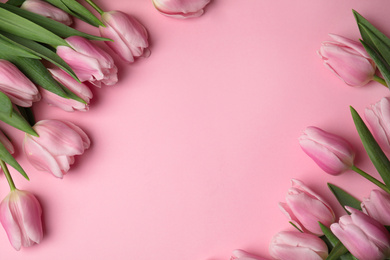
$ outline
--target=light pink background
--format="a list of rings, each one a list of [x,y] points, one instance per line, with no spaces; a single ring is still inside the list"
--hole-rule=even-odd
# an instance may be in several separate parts
[[[33,191],[43,205],[44,241],[39,245],[16,252],[9,243],[4,230],[0,228],[0,259],[117,259],[228,260],[233,249],[240,248],[268,258],[268,242],[277,231],[292,229],[276,205],[283,200],[291,178],[299,178],[327,199],[339,214],[343,212],[326,187],[327,181],[342,186],[360,199],[368,194],[372,186],[351,172],[338,177],[327,176],[300,149],[297,138],[306,126],[315,125],[349,139],[358,151],[358,165],[377,176],[364,153],[349,113],[349,104],[362,113],[365,107],[388,94],[388,90],[375,82],[359,89],[347,86],[324,67],[316,52],[322,40],[329,40],[328,33],[334,33],[357,39],[359,35],[351,10],[356,9],[390,36],[389,1],[355,0],[346,1],[306,0],[283,1],[247,0],[213,0],[203,17],[189,20],[177,20],[160,15],[149,0],[96,0],[104,10],[121,10],[138,18],[149,30],[152,55],[129,66],[117,59],[120,81],[115,87],[93,88],[94,95],[89,112],[67,113],[40,103],[34,107],[38,119],[56,118],[70,120],[85,129],[94,144],[76,162],[70,172],[61,180],[31,167],[22,154],[23,133],[5,126],[16,145],[18,160],[32,179],[28,183],[12,169],[17,188]],[[4,175],[0,175],[0,198],[5,197],[9,191]],[[78,22],[78,29],[98,35],[97,29]]]

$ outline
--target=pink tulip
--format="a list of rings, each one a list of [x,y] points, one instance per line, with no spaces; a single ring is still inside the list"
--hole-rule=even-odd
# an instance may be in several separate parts
[[[69,99],[61,97],[53,93],[42,88],[40,90],[42,96],[42,100],[46,102],[51,105],[56,106],[64,110],[69,112],[78,111],[87,111],[89,108],[90,99],[91,99],[93,95],[90,89],[84,84],[78,82],[65,72],[59,69],[49,69],[50,72],[55,79],[70,90],[75,94],[87,103],[83,103],[69,98]]]
[[[319,236],[323,234],[318,222],[320,222],[328,227],[335,221],[335,215],[331,207],[318,195],[313,191],[304,185],[301,181],[293,179],[292,182],[292,187],[288,191],[286,198],[286,203],[279,203],[279,206],[282,211],[291,221],[293,223],[302,230],[306,230],[314,234]]]
[[[204,9],[207,4],[209,4],[210,0],[153,0],[153,3],[156,9],[162,14],[172,17],[181,19],[186,18],[199,17],[204,13]]]
[[[265,258],[261,258],[252,254],[249,253],[243,250],[237,249],[232,252],[232,256],[231,256],[230,260],[265,260]]]
[[[6,135],[0,130],[0,143],[2,143],[5,148],[12,154],[14,153],[14,147],[13,145]]]
[[[118,11],[112,11],[108,12],[104,12],[102,16],[102,21],[106,27],[100,26],[99,28],[102,37],[110,38],[114,42],[106,41],[106,44],[118,55],[124,60],[130,63],[134,61],[134,57],[147,57],[150,55],[148,40],[148,34],[144,26],[134,18],[125,14],[125,13]]]
[[[21,247],[28,247],[41,242],[43,235],[41,217],[42,212],[40,204],[33,194],[26,191],[15,189],[8,194],[0,204],[0,221],[8,236],[10,242],[15,249],[19,251]]]
[[[340,217],[339,223],[335,223],[331,225],[331,230],[335,235],[354,256],[361,260],[381,260],[390,256],[390,235],[384,226],[374,219],[360,211],[349,207],[346,209],[353,214]]]
[[[83,154],[85,150],[90,147],[90,141],[87,135],[77,126],[69,122],[57,120],[41,120],[32,127],[38,133],[39,137],[37,137],[26,134],[24,139],[23,148],[27,158],[33,166],[39,170],[50,172],[56,177],[61,178],[67,173],[70,167],[74,162],[74,156]]]
[[[328,250],[327,246],[323,240],[312,234],[289,231],[284,231],[276,234],[272,239],[270,243],[269,250],[270,254],[274,259],[287,260],[297,259],[314,260],[319,260],[326,259],[328,255]]]
[[[381,190],[372,190],[369,198],[364,198],[362,203],[361,204],[362,211],[379,222],[383,225],[385,225],[390,226],[390,194]]]
[[[88,81],[99,87],[103,84],[106,85],[112,85],[116,84],[118,80],[117,75],[117,69],[111,56],[107,53],[84,38],[77,36],[71,36],[66,39],[67,43],[72,47],[62,46],[57,46],[57,53],[74,71],[81,82]]]
[[[365,109],[365,115],[366,119],[372,130],[373,134],[381,148],[390,153],[390,98],[383,97],[380,101],[370,107]]]
[[[334,41],[329,41],[323,42],[321,47],[318,53],[324,62],[324,65],[332,71],[347,84],[353,86],[363,86],[373,79],[376,70],[376,66],[367,53],[362,45],[357,42],[344,37],[332,34],[329,34]]]
[[[38,90],[34,84],[14,65],[10,62],[5,60],[0,60],[0,91],[7,95],[14,104],[24,107],[28,107],[32,106],[32,103],[40,100],[40,95]]]
[[[46,17],[51,19],[62,23],[69,26],[73,22],[71,18],[67,13],[60,9],[44,1],[38,0],[25,0],[21,6],[19,7],[26,10]]]
[[[316,127],[310,126],[305,129],[305,130],[299,139],[300,146],[306,154],[310,157],[326,172],[330,174],[335,175],[339,174],[351,168],[353,164],[355,153],[353,149],[349,143],[344,139],[338,136],[324,131]]]

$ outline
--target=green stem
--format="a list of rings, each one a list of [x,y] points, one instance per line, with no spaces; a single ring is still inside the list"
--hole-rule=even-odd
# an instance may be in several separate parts
[[[374,75],[373,80],[376,81],[381,84],[387,87],[388,87],[388,86],[384,79],[376,75]]]
[[[101,15],[105,12],[97,5],[91,0],[84,0],[92,7]]]
[[[363,177],[370,181],[385,191],[390,194],[390,189],[383,183],[378,180],[367,173],[360,169],[355,166],[352,166],[351,169],[362,176]]]
[[[16,189],[15,185],[12,178],[6,165],[4,161],[2,160],[0,160],[0,165],[4,173],[10,187],[11,192],[12,191]]]

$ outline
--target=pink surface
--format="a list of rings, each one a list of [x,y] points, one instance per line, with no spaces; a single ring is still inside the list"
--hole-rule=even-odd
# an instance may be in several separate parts
[[[136,16],[150,32],[152,56],[127,66],[116,57],[120,81],[116,86],[92,89],[94,94],[89,112],[67,113],[40,103],[34,107],[38,119],[56,118],[70,120],[83,128],[92,139],[92,147],[79,157],[70,172],[61,180],[32,168],[22,154],[21,143],[24,136],[21,132],[4,127],[17,144],[17,159],[32,179],[29,183],[12,170],[17,187],[32,191],[43,205],[44,237],[42,244],[16,252],[9,243],[4,230],[0,229],[0,259],[123,259],[218,260],[229,259],[232,251],[237,247],[268,258],[268,243],[277,231],[292,229],[276,204],[283,200],[292,178],[299,178],[329,201],[339,215],[343,212],[325,185],[330,182],[343,187],[359,198],[367,196],[372,186],[351,172],[336,177],[325,174],[300,149],[297,138],[306,126],[314,125],[349,139],[357,149],[358,166],[375,173],[364,153],[349,113],[349,104],[362,113],[365,107],[388,94],[388,90],[375,82],[359,89],[347,86],[324,67],[316,52],[322,40],[329,40],[328,33],[334,33],[357,39],[359,35],[351,10],[355,9],[390,36],[389,1],[346,0],[337,2],[304,0],[288,1],[234,0],[213,0],[202,17],[189,20],[178,20],[160,15],[149,0],[96,1],[106,10],[120,10]],[[0,175],[0,198],[5,197],[9,191],[4,175]],[[80,30],[98,34],[97,29],[78,22]]]

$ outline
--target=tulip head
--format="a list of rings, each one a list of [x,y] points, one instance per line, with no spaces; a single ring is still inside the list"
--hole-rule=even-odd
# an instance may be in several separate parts
[[[381,148],[390,153],[390,99],[384,96],[380,101],[372,105],[368,108],[366,108],[365,113],[365,117],[367,121],[371,128],[372,132]]]
[[[372,190],[370,194],[370,197],[366,198],[364,198],[361,204],[361,207],[364,213],[365,213],[379,222],[383,225],[390,226],[390,194],[381,190]]]
[[[28,107],[32,106],[32,103],[40,100],[41,97],[38,90],[34,84],[14,65],[10,62],[5,60],[0,60],[0,91],[7,95],[14,104],[24,107]]]
[[[331,38],[335,41],[329,41],[323,42],[321,47],[318,53],[321,57],[324,63],[324,65],[332,71],[347,84],[351,86],[363,86],[373,79],[376,70],[376,66],[372,59],[369,56],[362,45],[358,42],[346,38],[338,35],[330,34]]]
[[[381,260],[390,256],[390,235],[384,226],[374,219],[360,211],[349,207],[346,209],[352,214],[343,216],[339,219],[339,223],[335,223],[330,226],[331,230],[334,234],[354,256],[360,260]]]
[[[300,146],[306,154],[310,157],[326,172],[333,175],[337,175],[351,168],[353,165],[355,153],[352,147],[349,142],[342,138],[336,135],[329,133],[316,127],[310,126],[305,129],[305,130],[299,139]]]
[[[101,26],[99,27],[101,36],[112,39],[114,41],[106,41],[106,44],[119,56],[128,63],[134,62],[134,57],[148,57],[150,54],[148,40],[148,34],[144,26],[133,17],[129,16],[122,12],[118,11],[111,11],[109,12],[104,12],[102,16],[102,21],[106,27]]]
[[[41,242],[43,235],[41,217],[42,212],[40,204],[33,194],[29,193],[30,192],[14,189],[8,195],[0,204],[0,221],[6,232],[10,242],[15,249],[19,251],[21,247],[28,247]]]
[[[99,87],[103,84],[106,85],[112,85],[116,84],[118,80],[117,75],[117,69],[111,56],[100,48],[94,45],[88,40],[79,36],[72,36],[65,39],[71,47],[65,46],[57,46],[57,53],[74,71],[81,82],[87,81]]]
[[[261,257],[256,256],[245,251],[240,249],[239,249],[232,251],[232,255],[230,259],[231,260],[266,260],[263,258],[259,258]]]
[[[285,260],[296,259],[300,259],[321,260],[326,259],[328,255],[328,250],[327,246],[323,240],[312,234],[289,231],[283,231],[276,234],[272,239],[270,243],[269,250],[271,256],[275,259]]]
[[[61,178],[66,174],[70,167],[74,162],[74,156],[83,154],[85,150],[89,148],[90,144],[90,141],[87,135],[77,126],[69,122],[57,120],[41,120],[32,127],[38,133],[39,137],[26,134],[23,144],[23,148],[28,160],[33,166],[39,170],[50,172],[56,177]]]
[[[204,13],[204,9],[207,4],[209,4],[210,0],[152,0],[155,7],[161,14],[172,17],[182,19],[186,18],[199,17]]]
[[[282,211],[291,221],[293,223],[302,230],[306,230],[318,236],[323,235],[323,233],[318,222],[319,222],[328,227],[335,221],[335,214],[330,206],[318,195],[313,191],[304,185],[301,181],[292,179],[292,187],[288,191],[286,198],[286,203],[279,203],[279,206]]]
[[[44,1],[40,0],[25,0],[21,6],[19,7],[21,8],[31,12],[34,13],[44,16],[51,19],[62,23],[68,26],[69,26],[73,23],[71,16],[62,10]]]
[[[40,88],[41,95],[43,100],[49,104],[60,108],[64,110],[69,112],[78,111],[87,111],[89,108],[90,99],[91,99],[93,95],[90,89],[84,84],[78,82],[68,74],[60,69],[56,68],[57,69],[48,69],[52,75],[54,79],[55,79],[79,97],[85,101],[85,103],[72,99],[68,98],[64,98],[42,88]]]

